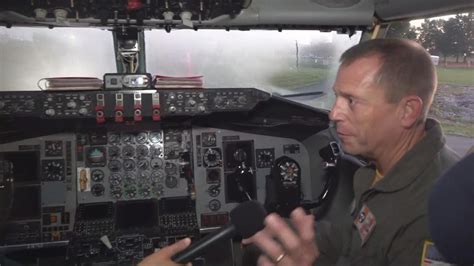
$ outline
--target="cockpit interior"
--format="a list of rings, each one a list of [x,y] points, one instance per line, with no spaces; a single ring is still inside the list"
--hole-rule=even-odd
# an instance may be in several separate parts
[[[286,216],[298,205],[314,213],[317,219],[337,219],[348,207],[353,198],[351,174],[367,161],[342,151],[328,115],[333,99],[331,85],[335,70],[326,66],[338,61],[336,54],[303,56],[307,44],[324,38],[322,49],[344,50],[361,41],[382,36],[391,22],[447,14],[474,8],[472,0],[433,1],[427,0],[292,0],[32,0],[3,0],[0,6],[0,143],[0,254],[20,265],[135,265],[152,252],[185,237],[197,240],[227,224],[231,210],[244,201],[257,200],[267,211]],[[239,238],[234,238],[203,253],[192,265],[244,265]],[[326,76],[317,83],[293,85],[280,85],[291,80],[293,71],[309,64],[321,64]],[[273,75],[283,69],[288,74],[283,81],[260,76],[260,71],[266,70]]]

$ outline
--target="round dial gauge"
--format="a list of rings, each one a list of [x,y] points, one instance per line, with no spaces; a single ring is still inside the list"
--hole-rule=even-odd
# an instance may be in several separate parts
[[[159,158],[155,158],[151,160],[150,163],[152,169],[161,169],[163,166],[163,160]]]
[[[208,188],[208,192],[211,197],[217,197],[220,193],[220,185],[212,185]]]
[[[131,159],[126,159],[125,161],[124,159],[123,166],[126,171],[131,171],[135,169],[135,162]]]
[[[105,190],[104,186],[101,184],[94,184],[91,189],[91,193],[95,196],[98,197],[103,195]]]
[[[214,199],[209,202],[209,209],[212,211],[218,211],[221,207],[221,202],[219,201],[220,200]]]
[[[132,199],[136,197],[137,193],[137,188],[133,185],[127,185],[127,183],[124,187],[125,197],[129,199]]]
[[[153,171],[152,174],[151,178],[153,183],[162,183],[164,179],[165,175],[166,174],[162,171]]]
[[[300,169],[298,165],[294,162],[290,161],[287,161],[282,163],[279,167],[280,167],[280,174],[283,184],[287,184],[288,185],[296,182],[297,177],[298,179]]]
[[[274,160],[274,150],[272,149],[261,149],[256,151],[257,155],[257,167],[262,168],[269,168],[271,167]]]
[[[111,170],[113,172],[117,172],[121,170],[121,166],[122,166],[120,161],[116,160],[111,160],[108,165],[109,170]]]
[[[122,153],[124,157],[133,157],[135,153],[135,150],[133,146],[129,145],[125,146],[122,150]]]
[[[120,143],[120,139],[121,139],[119,134],[115,133],[110,133],[108,136],[108,143],[111,144],[116,144]]]
[[[148,156],[149,152],[149,150],[147,146],[143,145],[139,145],[137,148],[137,156],[141,158],[144,157]]]
[[[151,188],[148,186],[143,186],[138,189],[139,196],[140,195],[142,197],[149,197],[151,192]]]
[[[126,173],[125,180],[125,184],[134,185],[136,184],[136,179],[133,173],[128,173],[127,175]]]
[[[149,166],[149,162],[148,161],[143,159],[144,160],[139,160],[137,163],[138,168],[141,170],[147,170]]]
[[[205,166],[210,167],[215,167],[220,165],[222,160],[222,157],[220,151],[217,149],[207,149],[204,153],[203,159],[204,161]]]
[[[65,174],[64,166],[64,162],[61,160],[50,160],[46,161],[46,159],[43,163],[43,179],[46,180],[52,180],[57,181],[64,180]]]
[[[122,197],[122,191],[121,187],[117,186],[113,186],[111,187],[111,191],[110,193],[112,197],[112,198],[119,199]]]
[[[141,171],[138,173],[138,177],[137,180],[139,184],[148,184],[150,179],[150,173],[147,171]]]
[[[170,188],[174,188],[177,187],[178,183],[178,181],[176,177],[172,176],[167,176],[165,180],[165,183],[166,187]]]
[[[157,145],[154,145],[150,147],[150,156],[154,158],[159,157],[162,155],[162,149],[161,147]]]
[[[119,186],[121,184],[122,178],[120,174],[116,173],[115,173],[110,176],[109,181],[112,186]]]
[[[140,144],[145,144],[147,142],[148,138],[148,134],[145,132],[140,132],[136,137],[136,142]]]
[[[104,172],[102,170],[98,169],[94,169],[91,174],[91,177],[92,181],[97,182],[102,182],[105,176]]]
[[[151,132],[149,135],[149,140],[153,143],[158,143],[162,141],[162,136],[160,132]]]
[[[115,158],[120,156],[120,148],[117,146],[112,146],[108,148],[108,153],[110,158]]]
[[[134,141],[134,137],[133,135],[128,133],[124,133],[121,138],[121,139],[123,143],[132,144]]]
[[[202,136],[202,144],[204,147],[208,147],[215,146],[216,144],[216,137],[215,133],[203,133]]]

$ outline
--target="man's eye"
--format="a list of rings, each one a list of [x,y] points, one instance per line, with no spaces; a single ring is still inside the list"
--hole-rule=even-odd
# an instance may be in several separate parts
[[[355,103],[355,99],[353,97],[349,97],[348,100],[349,104],[351,105]]]

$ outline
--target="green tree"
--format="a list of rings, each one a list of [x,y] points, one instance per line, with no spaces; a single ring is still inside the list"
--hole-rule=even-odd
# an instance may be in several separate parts
[[[462,24],[464,31],[465,36],[463,46],[462,57],[463,55],[463,62],[465,63],[467,62],[467,58],[471,56],[474,52],[474,13],[472,12],[471,12],[466,15],[462,16],[459,18]]]
[[[443,27],[442,28],[443,34],[440,39],[439,46],[443,54],[449,56],[455,56],[457,64],[459,61],[459,56],[463,54],[467,49],[466,29],[465,29],[460,16],[459,15],[454,18],[451,18],[443,23]]]
[[[433,20],[425,19],[420,28],[416,29],[419,31],[418,40],[421,45],[429,52],[434,55],[441,55],[439,44],[443,34],[442,29],[442,20]]]
[[[409,21],[400,21],[398,22],[392,22],[388,27],[386,33],[386,37],[389,38],[402,38],[414,40],[417,38],[416,28],[412,26],[411,26]]]

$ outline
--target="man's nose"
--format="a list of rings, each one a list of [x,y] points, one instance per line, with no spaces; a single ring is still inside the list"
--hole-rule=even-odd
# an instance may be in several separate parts
[[[340,105],[340,101],[336,100],[329,114],[329,119],[332,121],[337,121],[341,120],[341,115],[342,113]]]

